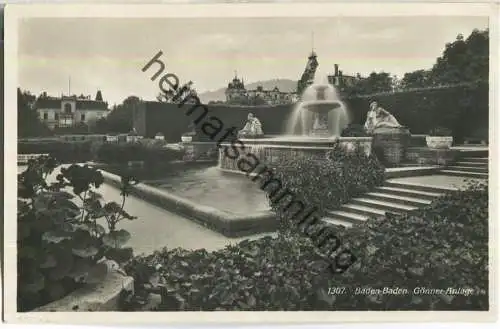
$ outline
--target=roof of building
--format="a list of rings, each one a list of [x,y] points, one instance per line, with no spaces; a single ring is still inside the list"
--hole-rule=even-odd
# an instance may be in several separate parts
[[[64,100],[71,100],[76,102],[76,110],[94,110],[105,111],[109,110],[107,102],[102,101],[98,101],[86,98],[73,96],[67,97],[68,96],[62,97],[40,96],[42,97],[38,97],[35,103],[35,109],[43,108],[52,109],[61,108],[61,102]]]

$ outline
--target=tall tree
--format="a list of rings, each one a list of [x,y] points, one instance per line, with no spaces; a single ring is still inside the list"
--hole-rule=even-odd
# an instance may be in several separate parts
[[[30,103],[33,96],[27,92],[22,92],[19,87],[17,90],[18,122],[18,138],[29,137],[37,137],[48,136],[52,135],[52,134],[49,128],[41,122],[37,113],[34,109],[31,108]]]
[[[405,73],[401,82],[401,88],[403,89],[418,88],[422,88],[427,87],[431,85],[430,76],[431,72],[427,70],[416,70],[418,71],[408,72],[410,73]]]
[[[381,92],[387,92],[393,90],[393,77],[389,73],[383,72],[378,73],[373,71],[368,77],[360,79],[347,91],[353,94],[369,94]]]
[[[460,83],[466,81],[473,81],[482,80],[487,81],[489,77],[489,29],[482,31],[475,29],[467,39],[464,39],[463,35],[459,34],[454,42],[446,44],[443,54],[437,60],[431,71],[431,79],[433,84],[438,85]]]
[[[136,109],[140,102],[139,98],[135,96],[129,96],[121,103],[123,104],[113,106],[112,110],[106,118],[106,124],[104,125],[107,132],[122,133],[127,133],[131,131],[133,127],[133,117]],[[100,130],[103,126],[103,122],[99,122]]]

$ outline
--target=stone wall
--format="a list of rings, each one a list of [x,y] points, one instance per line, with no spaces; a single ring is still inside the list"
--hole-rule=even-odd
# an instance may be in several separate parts
[[[244,146],[236,149],[229,144],[223,144],[219,151],[219,166],[221,170],[243,173],[238,166],[238,161],[243,158],[249,158],[251,154],[259,160],[260,164],[265,165],[270,168],[284,158],[286,159],[308,157],[326,158],[327,152],[331,150],[335,142],[334,140],[325,139],[311,140],[291,140],[269,139],[254,139],[252,140],[241,140]],[[372,137],[361,137],[359,138],[351,137],[340,138],[340,145],[344,147],[348,150],[353,151],[358,147],[363,149],[367,156],[371,153]]]
[[[427,147],[409,147],[406,152],[406,158],[408,162],[414,163],[420,165],[440,165],[445,166],[455,161],[458,155],[458,151],[450,149],[431,149]]]

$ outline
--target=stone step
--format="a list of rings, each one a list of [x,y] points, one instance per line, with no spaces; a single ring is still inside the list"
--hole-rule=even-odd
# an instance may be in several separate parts
[[[455,188],[448,188],[446,187],[429,185],[417,183],[399,182],[389,181],[389,180],[384,183],[384,186],[389,187],[401,188],[416,191],[428,192],[433,193],[438,193],[442,194],[458,190]]]
[[[476,168],[488,168],[489,164],[487,163],[469,162],[463,161],[459,161],[454,164],[454,165],[458,166]]]
[[[373,217],[381,217],[385,216],[386,212],[386,211],[377,208],[350,203],[348,204],[344,204],[340,209],[341,211],[346,212],[362,215],[370,218]]]
[[[486,173],[481,173],[465,171],[445,170],[441,170],[440,174],[451,176],[456,176],[472,178],[479,178],[486,179],[488,178],[488,174]]]
[[[488,157],[465,157],[459,160],[466,162],[483,163],[488,163]]]
[[[488,173],[488,168],[486,167],[467,167],[455,165],[450,166],[446,167],[446,170],[461,171],[469,172],[482,173]]]
[[[355,213],[346,211],[338,210],[334,210],[336,211],[327,211],[327,217],[329,218],[351,223],[357,223],[365,221],[368,219],[368,216]]]
[[[439,193],[435,193],[410,189],[386,186],[376,187],[375,192],[379,192],[383,193],[392,194],[417,198],[431,201],[441,196],[443,194]]]
[[[328,224],[333,225],[340,225],[348,228],[353,226],[353,223],[338,219],[329,217],[324,217],[326,218],[322,218],[322,221]]]
[[[405,205],[415,207],[420,207],[428,205],[432,202],[428,200],[424,199],[417,198],[399,195],[390,194],[377,192],[370,192],[365,195],[368,198],[377,200],[385,202]]]
[[[416,207],[406,205],[399,203],[382,201],[365,197],[363,198],[356,198],[351,201],[352,204],[371,207],[385,211],[400,213],[410,211],[416,209]]]

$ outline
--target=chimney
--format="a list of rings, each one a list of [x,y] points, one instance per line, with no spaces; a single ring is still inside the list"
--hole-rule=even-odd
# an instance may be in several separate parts
[[[338,72],[339,77],[342,77],[343,74],[341,70],[339,71]]]
[[[334,76],[338,76],[339,72],[338,68],[339,70],[339,68],[338,64],[334,64],[335,71]]]

